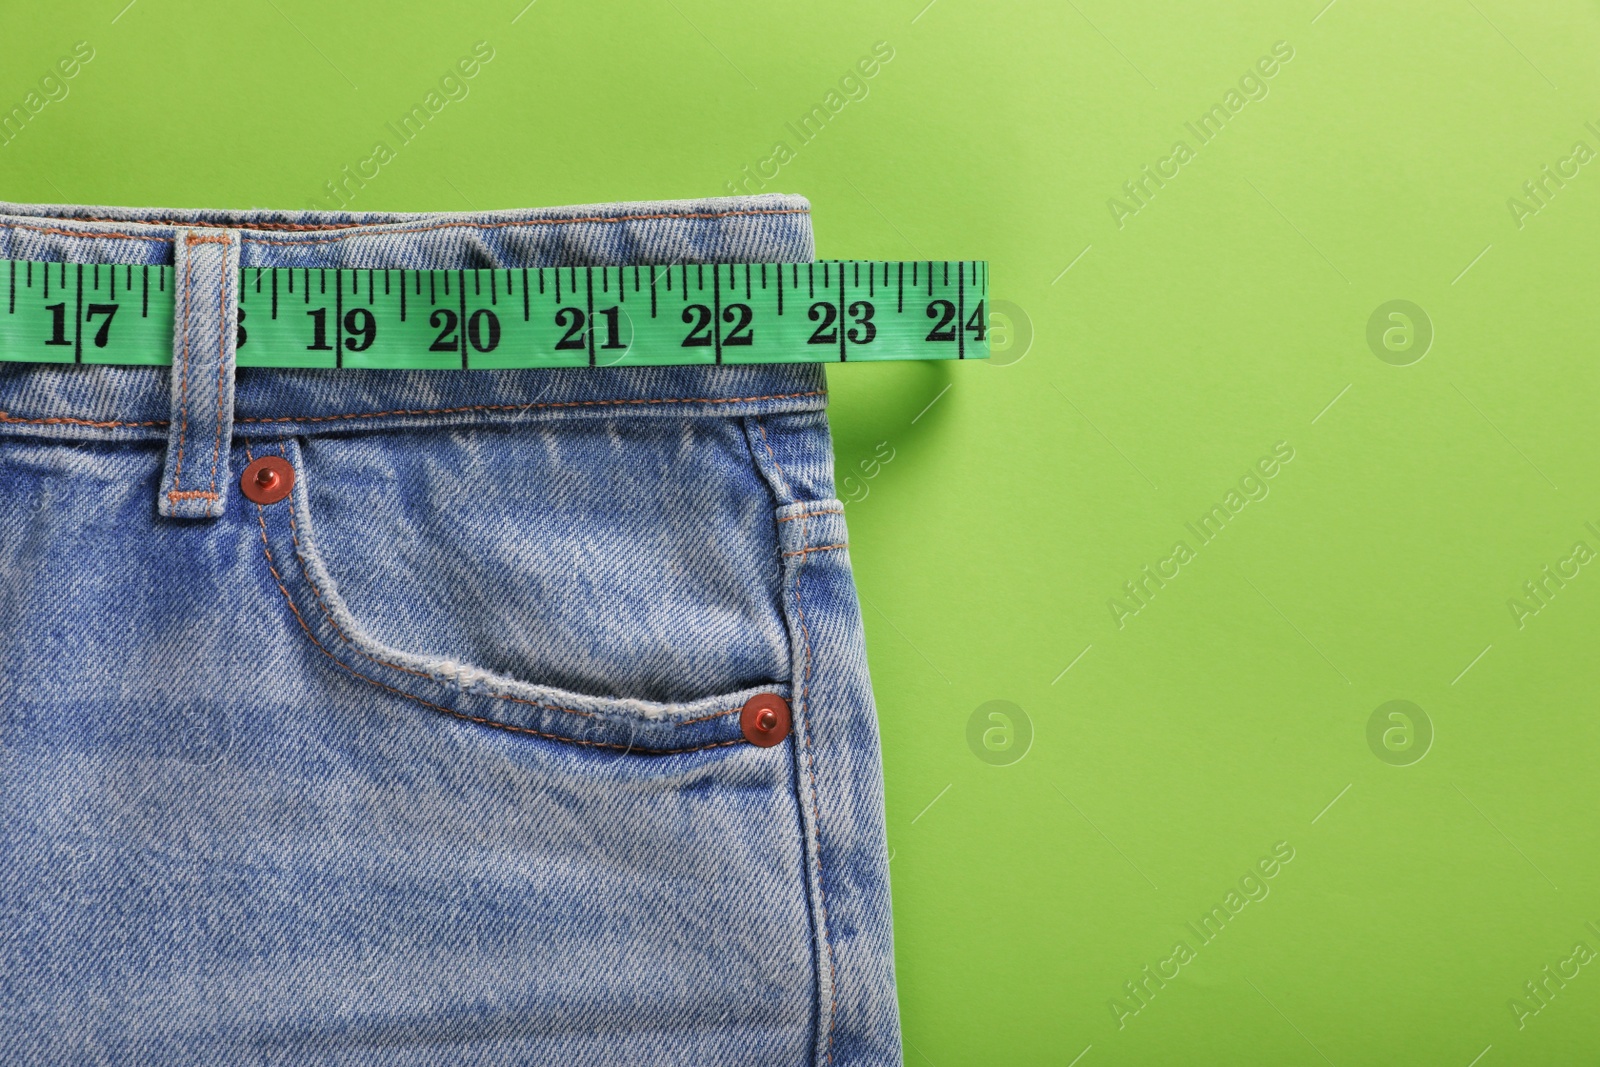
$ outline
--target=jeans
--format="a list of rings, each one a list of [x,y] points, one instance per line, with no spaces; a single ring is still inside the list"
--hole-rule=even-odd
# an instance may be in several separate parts
[[[841,503],[835,498],[823,372],[817,365],[486,371],[238,370],[237,272],[241,266],[452,268],[812,259],[809,205],[799,197],[763,196],[459,215],[126,210],[0,204],[0,259],[172,265],[177,304],[172,367],[0,364],[0,1063],[30,1064],[835,1064],[899,1064],[880,753]],[[793,727],[771,747],[747,742],[740,709],[759,693],[788,702]],[[294,471],[288,498],[260,505],[241,492],[240,471],[262,456],[281,457]]]

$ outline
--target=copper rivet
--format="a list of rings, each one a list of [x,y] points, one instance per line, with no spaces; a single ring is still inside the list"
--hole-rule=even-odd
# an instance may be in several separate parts
[[[241,491],[251,501],[259,505],[273,504],[286,498],[292,490],[294,481],[294,469],[282,456],[265,456],[252,461],[241,474],[240,485]]]
[[[791,715],[789,705],[780,695],[773,693],[761,693],[750,698],[741,710],[740,720],[741,730],[746,741],[759,747],[772,747],[782,742],[790,733]]]

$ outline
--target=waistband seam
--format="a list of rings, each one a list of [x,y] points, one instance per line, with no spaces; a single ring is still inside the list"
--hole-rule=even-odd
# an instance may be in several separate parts
[[[241,423],[316,422],[382,417],[395,415],[404,416],[450,414],[473,411],[516,410],[583,407],[704,403],[711,404],[725,404],[794,399],[825,395],[825,390],[813,390],[805,392],[734,397],[623,398],[600,400],[535,402],[519,404],[474,405],[451,408],[425,409],[401,409],[379,412],[365,412],[318,416],[284,416],[239,418],[234,421]]]
[[[203,222],[152,222],[151,225],[206,226],[238,230],[244,243],[294,246],[343,240],[353,236],[382,236],[423,233],[452,228],[495,229],[522,226],[545,226],[623,222],[668,219],[706,220],[738,216],[809,215],[808,209],[786,208],[782,209],[744,209],[719,212],[682,212],[565,218],[488,221],[454,220],[408,229],[388,229],[404,223],[361,223],[326,225],[265,224],[261,225]],[[173,244],[177,237],[114,232],[110,233],[87,232],[19,223],[0,223],[0,227],[9,230],[17,229],[76,238],[154,241]],[[311,237],[299,240],[245,237],[243,232],[253,229],[273,229],[288,226],[298,230],[337,229],[344,231],[336,235]],[[82,221],[127,223],[145,221],[90,218]],[[52,220],[67,223],[78,220],[63,218]]]
[[[472,405],[448,408],[416,409],[398,409],[375,412],[359,412],[317,416],[287,416],[235,417],[234,423],[308,423],[399,416],[416,416],[495,411],[607,406],[686,404],[727,404],[777,400],[801,399],[826,395],[825,389],[805,392],[732,397],[623,398],[602,400],[539,402],[516,404]],[[0,424],[13,423],[50,425],[65,424],[102,428],[169,426],[171,420],[127,421],[97,421],[65,416],[41,417],[22,417],[0,410]]]

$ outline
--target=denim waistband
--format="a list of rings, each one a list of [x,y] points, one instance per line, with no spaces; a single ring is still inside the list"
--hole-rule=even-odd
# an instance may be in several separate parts
[[[238,266],[449,269],[728,262],[808,262],[814,251],[808,201],[795,195],[763,195],[453,214],[246,211],[0,204],[0,258],[90,264],[173,264],[185,248],[211,241],[237,255]],[[301,433],[576,417],[591,413],[763,414],[820,409],[825,405],[824,375],[819,364],[598,368],[473,371],[326,370],[239,368],[233,371],[231,435],[249,437]],[[0,363],[0,433],[83,439],[165,439],[173,425],[173,367]]]

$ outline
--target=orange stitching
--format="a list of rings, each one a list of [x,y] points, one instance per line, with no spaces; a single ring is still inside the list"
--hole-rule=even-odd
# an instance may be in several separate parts
[[[220,243],[225,244],[229,243],[229,237],[225,235],[219,236],[204,236],[197,234],[187,234],[185,240],[187,245],[193,245],[203,243]]]
[[[615,223],[629,221],[663,219],[711,219],[735,216],[810,214],[807,209],[791,208],[787,209],[745,209],[720,212],[639,214],[635,215],[579,217],[564,219],[535,219],[494,222],[454,221],[411,230],[387,230],[382,233],[417,233],[452,227],[474,227],[489,229],[512,226],[559,225],[585,223]],[[116,219],[82,216],[65,217],[51,216],[63,222],[83,221],[129,224],[168,225],[187,227],[203,226],[244,230],[269,230],[280,229],[294,231],[339,230],[360,230],[393,225],[397,222],[359,222],[332,224],[306,224],[237,222],[233,223],[185,220]],[[75,236],[98,237],[102,236],[135,237],[124,234],[82,234],[71,231],[45,229],[40,231]],[[253,243],[292,244],[313,243],[309,241],[276,241],[245,238]],[[136,237],[135,239],[168,241],[172,238]],[[41,230],[24,224],[8,224],[21,228]],[[321,240],[344,240],[343,235]]]
[[[171,243],[174,238],[121,233],[102,233],[84,232],[28,225],[19,223],[0,223],[0,228],[11,229],[21,229],[43,233],[93,239],[130,239]]]
[[[180,486],[184,444],[186,435],[187,415],[186,405],[188,361],[189,357],[189,317],[192,300],[192,274],[193,260],[192,256],[186,258],[183,323],[183,355],[181,371],[181,401],[180,408],[182,417],[173,486],[175,490]]]
[[[849,546],[845,543],[838,543],[807,548],[783,553],[783,557],[801,556],[815,552],[827,551],[846,548]]]
[[[154,420],[141,422],[97,421],[66,417],[30,418],[12,416],[0,410],[0,423],[41,424],[69,424],[103,428],[142,426],[163,426],[170,425],[169,420]]]
[[[225,378],[228,370],[227,351],[228,328],[227,330],[229,275],[226,250],[224,248],[222,282],[219,288],[219,365],[217,387],[217,399],[215,415],[216,435],[210,485],[212,492],[216,490],[218,469],[220,462],[222,424],[224,420],[223,403]],[[230,240],[224,236],[221,240],[226,246]]]
[[[832,1064],[832,1049],[837,1011],[837,984],[834,954],[828,929],[830,924],[827,913],[821,855],[823,847],[820,820],[820,806],[817,796],[815,767],[810,726],[812,711],[809,701],[809,686],[812,662],[812,651],[809,630],[804,617],[801,590],[803,562],[796,567],[795,580],[795,601],[798,619],[805,639],[806,657],[802,691],[803,722],[807,760],[810,768],[813,817],[817,838],[817,860],[819,903],[823,916],[822,931],[829,961],[831,1002],[828,1033],[827,1062]],[[804,525],[801,530],[802,540],[805,534]]]
[[[190,491],[170,491],[166,494],[170,500],[198,498],[203,499],[218,499],[218,494],[214,492],[192,490]]]
[[[757,418],[755,421],[763,443],[783,485],[786,495],[791,498],[795,495],[787,477],[776,457],[768,439],[761,419]]]
[[[779,524],[784,523],[798,519],[802,519],[814,516],[834,514],[843,514],[843,508],[820,509],[813,511],[806,511],[785,517],[778,520]]]
[[[720,398],[649,398],[513,404],[473,405],[450,408],[420,409],[399,409],[386,411],[353,413],[324,416],[294,416],[241,418],[234,421],[242,423],[313,422],[371,418],[395,415],[410,416],[482,411],[599,406],[705,403],[721,404],[797,398],[825,395],[825,389],[799,393]]]
[[[267,540],[263,505],[257,505],[264,551],[269,569],[297,622],[316,648],[343,670],[355,677],[379,688],[455,718],[510,732],[532,735],[564,743],[629,751],[641,754],[676,754],[746,743],[743,738],[680,749],[645,749],[605,742],[570,738],[466,714],[431,702],[363,675],[344,664],[319,642],[301,616],[276,569]]]

